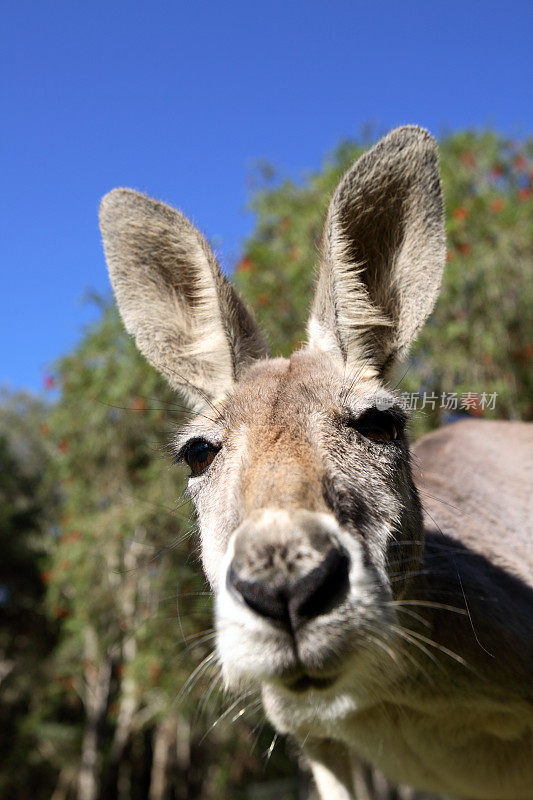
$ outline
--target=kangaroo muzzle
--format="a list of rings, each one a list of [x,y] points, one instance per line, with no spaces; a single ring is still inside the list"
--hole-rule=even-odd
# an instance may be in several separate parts
[[[235,534],[233,557],[227,570],[226,585],[229,592],[260,616],[277,626],[295,632],[307,622],[330,611],[344,600],[349,590],[350,557],[333,533],[327,515],[300,510],[289,512],[276,509],[268,509],[253,513],[240,527]]]

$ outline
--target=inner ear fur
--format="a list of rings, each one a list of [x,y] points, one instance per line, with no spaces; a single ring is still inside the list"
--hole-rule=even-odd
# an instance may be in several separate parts
[[[207,242],[185,216],[171,207],[130,189],[115,189],[101,200],[100,223],[111,282],[126,329],[135,336],[137,346],[150,363],[166,377],[171,386],[183,392],[191,405],[197,408],[225,394],[252,360],[268,355],[268,350],[253,317],[222,273]]]
[[[310,346],[337,352],[347,364],[359,364],[371,374],[386,378],[396,361],[403,358],[433,307],[438,294],[446,254],[443,205],[438,165],[438,154],[435,140],[422,128],[408,126],[394,130],[358,159],[339,184],[330,203],[323,232],[322,255],[315,298],[309,325]]]

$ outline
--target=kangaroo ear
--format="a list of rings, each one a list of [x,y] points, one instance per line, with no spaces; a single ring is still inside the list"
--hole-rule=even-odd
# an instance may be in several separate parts
[[[267,348],[253,319],[234,290],[222,274],[210,249],[203,237],[182,214],[160,202],[128,189],[115,189],[101,201],[100,223],[111,281],[126,329],[135,336],[137,346],[150,363],[165,376],[172,387],[181,390],[193,406],[199,408],[226,393],[251,361],[268,355]]]
[[[438,156],[436,142],[425,130],[411,125],[393,131],[357,160],[338,185],[328,209],[323,236],[322,257],[316,294],[309,324],[309,346],[336,353],[348,364],[366,366],[369,374],[386,378],[395,362],[404,356],[433,307],[438,293],[445,259],[445,240],[443,206],[438,167]]]

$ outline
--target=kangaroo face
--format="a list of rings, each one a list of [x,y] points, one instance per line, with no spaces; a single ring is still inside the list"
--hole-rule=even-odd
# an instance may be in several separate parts
[[[356,664],[376,682],[387,643],[394,638],[394,598],[399,595],[405,582],[401,577],[415,563],[420,550],[421,518],[419,501],[411,479],[403,413],[395,398],[377,379],[357,380],[357,375],[346,373],[327,354],[301,351],[286,359],[267,360],[252,366],[210,421],[199,416],[180,433],[175,444],[182,458],[193,460],[198,449],[211,453],[209,466],[189,478],[189,490],[198,511],[204,567],[216,594],[217,647],[227,685],[234,688],[259,683],[302,695],[305,690],[331,691]]]
[[[142,353],[200,413],[177,438],[176,451],[192,467],[189,488],[199,515],[204,567],[215,592],[219,653],[228,686],[261,685],[270,716],[282,727],[292,723],[280,720],[279,709],[292,707],[287,698],[299,698],[300,709],[308,696],[329,698],[325,713],[372,692],[402,666],[389,644],[394,637],[394,600],[401,595],[419,556],[422,535],[420,507],[410,474],[404,417],[386,383],[394,365],[405,353],[434,305],[446,255],[436,142],[422,129],[407,126],[392,132],[361,157],[345,175],[331,199],[324,226],[316,293],[309,321],[307,346],[288,360],[272,359],[255,321],[220,270],[206,241],[181,213],[131,190],[116,190],[102,200],[101,223],[110,274],[122,317]]]

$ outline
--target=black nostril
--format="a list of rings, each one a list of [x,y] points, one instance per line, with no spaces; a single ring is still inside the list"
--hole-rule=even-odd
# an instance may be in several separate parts
[[[260,615],[268,618],[286,627],[290,627],[289,607],[286,587],[270,586],[261,582],[248,581],[240,578],[232,564],[228,573],[227,582],[229,590],[236,590],[250,608]]]
[[[301,578],[291,588],[289,606],[291,620],[294,628],[298,627],[307,621],[330,611],[344,600],[348,593],[349,587],[349,571],[350,561],[347,553],[343,548],[331,547],[323,560],[317,567]]]
[[[227,580],[228,590],[237,592],[248,606],[257,613],[286,628],[295,630],[307,621],[331,610],[345,599],[349,589],[349,557],[344,549],[332,547],[319,565],[295,582],[286,583],[278,586],[257,581],[248,581],[241,578],[233,565],[229,569]]]

